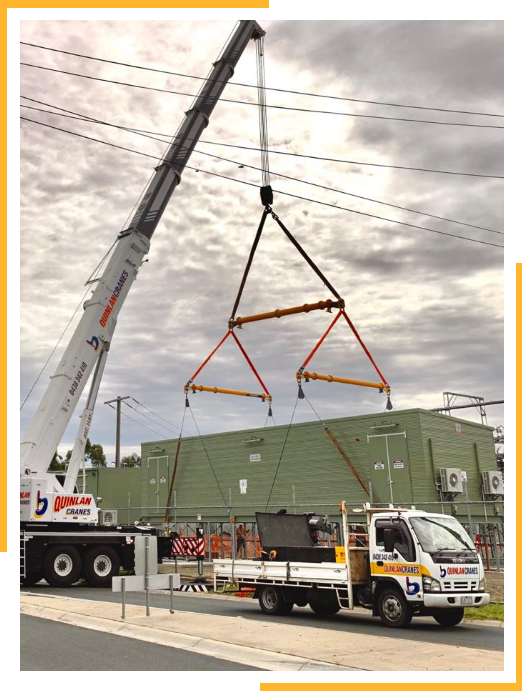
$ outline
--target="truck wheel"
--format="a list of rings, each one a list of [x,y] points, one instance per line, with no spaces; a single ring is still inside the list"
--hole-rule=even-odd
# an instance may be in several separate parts
[[[79,552],[74,546],[68,545],[58,545],[49,549],[45,557],[44,572],[45,578],[50,585],[57,587],[68,587],[77,581],[80,575],[81,569],[81,558]]]
[[[340,606],[335,593],[314,594],[310,593],[309,604],[314,613],[323,616],[330,616],[339,612]]]
[[[413,614],[411,606],[406,600],[402,593],[397,589],[386,589],[381,592],[378,601],[378,609],[379,615],[382,621],[386,626],[394,628],[404,628],[410,625]]]
[[[433,615],[434,619],[443,627],[450,627],[458,625],[462,621],[464,614],[464,608],[452,608],[442,610]]]
[[[273,615],[287,615],[291,613],[293,606],[293,602],[285,602],[280,588],[269,586],[262,586],[259,593],[259,602],[261,610],[266,614]]]
[[[98,587],[110,587],[112,582],[112,577],[117,576],[120,570],[120,559],[114,547],[101,545],[90,549],[87,553],[84,560],[84,570],[85,578],[91,586]]]
[[[34,585],[43,579],[43,575],[42,571],[37,573],[30,573],[26,574],[26,576],[21,579],[21,585],[26,586],[30,586]]]

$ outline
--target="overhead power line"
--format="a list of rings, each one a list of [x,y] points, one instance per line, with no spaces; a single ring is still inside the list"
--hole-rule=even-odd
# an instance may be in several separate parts
[[[503,176],[497,175],[456,171],[443,170],[390,164],[367,162],[362,162],[353,160],[343,159],[290,152],[278,150],[268,149],[268,153],[272,154],[279,155],[351,165],[376,167],[383,168],[440,174],[493,179],[504,179]],[[259,147],[240,145],[236,145],[205,140],[199,140],[201,143],[218,146],[243,150],[260,151]],[[115,125],[116,128],[142,134],[162,136],[173,139],[172,135],[164,133],[158,133],[145,130]],[[56,109],[70,113],[75,114],[74,111],[70,111],[47,104],[43,104]],[[41,103],[43,102],[23,96],[22,98],[34,102]],[[106,121],[100,121],[87,115],[88,120],[96,121],[102,123]],[[193,141],[190,137],[187,141]]]
[[[354,98],[328,94],[321,94],[288,89],[263,86],[263,90],[319,98],[326,98],[335,100],[383,106],[462,114],[504,118],[502,114],[491,113],[426,106]],[[68,51],[32,43],[21,41],[20,44],[44,50],[109,64],[185,78],[203,81],[208,81],[208,78],[167,70],[102,58]],[[257,89],[257,85],[228,81],[226,84]]]
[[[397,121],[452,126],[471,127],[487,129],[504,129],[504,126],[473,123],[451,122],[424,120],[377,115],[361,114],[297,107],[269,104],[265,107],[279,110],[350,117]],[[20,65],[52,72],[81,78],[95,81],[162,93],[169,93],[175,95],[196,98],[198,94],[191,94],[184,92],[171,90],[108,79],[68,71],[41,65],[36,65],[31,63],[21,62]],[[216,100],[223,102],[259,107],[258,102],[233,99],[229,99],[222,97]]]
[[[145,428],[152,432],[162,440],[167,440],[168,438],[164,436],[159,432],[153,429],[147,425],[138,420],[122,411],[119,413],[130,420],[134,423],[140,425]],[[109,403],[109,407],[116,411],[116,408]]]
[[[126,405],[132,410],[145,418],[154,424],[161,427],[166,430],[173,434],[178,434],[180,430],[178,426],[177,431],[176,431],[171,427],[161,423],[162,422],[158,422],[148,415],[139,410],[137,407],[133,406],[126,401],[122,401]],[[133,400],[140,405],[138,401],[133,398]]]
[[[428,228],[397,220],[379,216],[330,203],[274,189],[275,193],[330,207],[340,211],[344,211],[371,218],[433,233],[485,245],[501,248],[504,246],[498,244],[458,235],[452,233]],[[129,152],[159,161],[163,161],[163,159],[157,156],[119,145],[86,135],[37,121],[21,116],[20,119],[26,121],[45,127],[109,146],[121,150]],[[257,184],[235,178],[218,173],[205,170],[199,167],[186,165],[185,168],[252,187],[259,188]]]
[[[503,232],[441,216],[386,202],[365,196],[352,193],[280,173],[272,171],[272,175],[340,194],[371,202],[443,221],[477,229],[504,236]],[[73,111],[66,110],[56,106],[23,96],[21,98],[65,112],[55,112],[31,106],[20,105],[21,107],[39,112],[86,122],[108,126],[164,143],[169,143],[166,139],[160,139],[169,135],[159,133],[155,136],[142,130],[115,124]],[[194,149],[193,152],[246,168],[259,171],[261,168],[242,162],[218,156],[212,153]]]

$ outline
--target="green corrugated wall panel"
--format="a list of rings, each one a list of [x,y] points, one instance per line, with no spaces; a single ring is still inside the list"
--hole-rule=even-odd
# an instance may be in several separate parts
[[[433,463],[437,481],[439,480],[439,468],[456,467],[466,472],[468,481],[468,495],[470,501],[481,501],[483,497],[481,492],[482,472],[488,470],[497,470],[495,451],[491,427],[452,417],[424,411],[421,417],[423,436],[427,461],[430,457],[430,445],[433,450]],[[494,520],[496,515],[502,513],[502,508],[498,503],[497,508],[485,509],[493,514],[487,517]],[[483,507],[473,507],[472,516],[478,512],[482,521],[486,520]],[[459,517],[467,515],[467,508],[461,505],[457,507]],[[459,494],[459,498],[462,502],[466,496]]]
[[[368,483],[372,477],[368,439],[370,435],[406,433],[407,454],[404,469],[395,473],[397,488],[411,487],[412,502],[439,501],[434,481],[430,451],[432,445],[437,476],[439,467],[458,467],[468,472],[470,499],[480,499],[480,476],[477,472],[474,451],[476,445],[481,470],[496,468],[491,429],[461,420],[462,437],[455,434],[455,419],[426,411],[415,409],[324,421],[326,425],[332,430],[352,462]],[[177,507],[195,507],[191,510],[178,509],[177,516],[202,514],[203,518],[226,517],[230,487],[233,513],[242,516],[252,515],[256,510],[264,510],[268,498],[287,432],[287,425],[209,435],[184,439],[181,445],[175,486]],[[284,506],[292,510],[294,490],[297,505],[303,504],[331,514],[337,510],[324,505],[338,503],[344,499],[349,503],[362,503],[368,498],[319,422],[294,424],[290,430],[270,501],[271,507]],[[150,484],[152,472],[148,457],[166,456],[170,479],[177,443],[177,439],[156,443],[143,443],[142,448],[142,506],[155,507],[157,500],[157,487]],[[247,494],[240,494],[239,480],[247,480]],[[143,515],[157,516],[162,512],[144,508]],[[215,471],[223,496],[220,492],[208,460],[207,453]],[[250,454],[261,454],[261,461],[250,462]],[[169,483],[165,483],[158,498],[165,497]],[[252,437],[262,440],[249,442]],[[395,503],[402,500],[394,495]]]
[[[126,523],[130,519],[131,523],[141,518],[141,512],[139,508],[141,504],[141,468],[103,468],[86,469],[86,490],[94,496],[99,509],[118,509],[118,523]],[[128,506],[129,492],[131,496],[131,510],[129,515]]]

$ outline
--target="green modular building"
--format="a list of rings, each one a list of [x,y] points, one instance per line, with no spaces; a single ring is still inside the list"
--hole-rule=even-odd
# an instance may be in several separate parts
[[[465,523],[495,523],[503,520],[503,494],[491,494],[494,484],[484,485],[484,473],[489,473],[489,479],[499,476],[491,427],[419,409],[413,409],[295,424],[235,431],[185,438],[181,442],[169,512],[171,522],[228,522],[231,516],[242,522],[253,522],[256,511],[287,509],[291,512],[315,512],[328,514],[333,521],[339,516],[338,504],[344,500],[351,506],[357,507],[370,500],[376,504],[414,505],[421,509],[452,513]],[[89,468],[86,472],[86,491],[94,495],[101,511],[117,511],[118,523],[136,522],[163,523],[176,456],[178,439],[142,443],[142,468]],[[344,453],[344,457],[326,432],[325,427],[332,432]],[[349,468],[346,457],[357,473]]]
[[[293,512],[316,511],[334,517],[339,515],[338,504],[344,500],[351,506],[360,506],[367,501],[380,504],[413,505],[421,509],[452,513],[465,523],[495,523],[502,520],[503,506],[502,485],[484,484],[484,472],[498,473],[491,427],[420,409],[411,409],[297,424],[227,432],[183,439],[180,446],[170,511],[171,521],[227,521],[231,515],[238,521],[252,521],[256,511],[286,509]],[[150,523],[163,522],[176,455],[178,439],[142,443],[142,468],[116,471],[129,474],[129,489],[132,483],[132,515]],[[127,488],[122,476],[112,495],[101,486],[107,480],[113,481],[109,471],[98,478],[98,490],[106,507],[106,495],[123,507],[127,506]],[[346,460],[326,432],[325,426],[332,432],[361,479],[350,469]],[[499,493],[484,493],[493,488]],[[141,486],[136,488],[139,473]]]

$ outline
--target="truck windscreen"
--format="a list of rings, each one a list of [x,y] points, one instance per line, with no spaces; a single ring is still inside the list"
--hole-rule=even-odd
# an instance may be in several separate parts
[[[410,518],[410,522],[424,551],[430,553],[434,553],[443,550],[452,550],[459,551],[466,550],[475,551],[474,545],[461,524],[454,517],[442,516],[440,517],[414,517]]]

